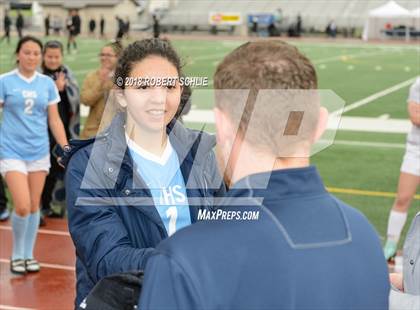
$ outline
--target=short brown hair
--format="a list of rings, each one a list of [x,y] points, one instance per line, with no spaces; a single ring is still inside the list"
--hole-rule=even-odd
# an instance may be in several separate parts
[[[299,140],[295,137],[285,138],[282,132],[286,132],[284,118],[289,117],[287,127],[300,127],[289,124],[290,118],[289,112],[294,109],[292,105],[296,99],[290,99],[290,92],[284,92],[280,90],[313,90],[317,88],[317,75],[314,67],[308,58],[299,52],[297,48],[279,40],[249,42],[242,45],[226,56],[217,68],[214,77],[214,87],[216,91],[216,106],[227,113],[234,122],[239,122],[239,133],[245,134],[252,144],[264,147],[278,155],[285,145],[289,146],[302,141],[302,131],[306,141],[315,128],[318,113],[310,113],[318,111],[319,106],[305,107],[305,112],[316,117],[306,118],[305,128],[301,128]],[[259,100],[258,112],[254,107],[260,90],[272,90],[279,93],[281,98],[273,96],[273,100],[265,100],[261,109]],[[228,94],[224,90],[249,90],[246,99],[242,95]],[[252,115],[254,131],[247,127]]]

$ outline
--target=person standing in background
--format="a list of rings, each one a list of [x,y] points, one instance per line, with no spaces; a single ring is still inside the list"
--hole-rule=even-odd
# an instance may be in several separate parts
[[[397,195],[397,197],[391,210],[389,216],[387,232],[387,240],[384,249],[385,258],[388,260],[392,259],[396,254],[401,233],[407,219],[407,213],[420,181],[420,76],[411,87],[408,98],[408,111],[410,120],[412,124],[411,132],[407,135],[406,152],[401,167]]]
[[[107,43],[102,49],[99,55],[100,59],[100,68],[92,72],[88,73],[83,83],[81,91],[81,103],[89,107],[90,108],[89,113],[80,136],[81,139],[86,139],[94,137],[96,135],[100,125],[105,107],[106,99],[110,90],[113,85],[113,76],[118,59],[121,54],[123,49],[121,44],[118,42]]]
[[[48,14],[44,21],[45,31],[45,36],[47,37],[49,36],[50,24],[50,14]]]
[[[80,17],[78,14],[77,10],[72,10],[69,12],[69,16],[67,20],[67,28],[69,32],[69,35],[67,45],[67,50],[70,54],[70,49],[72,43],[73,45],[75,52],[77,52],[77,44],[76,39],[78,34],[80,34],[81,28],[81,22]]]
[[[102,39],[106,36],[104,34],[105,26],[105,20],[103,15],[101,15],[100,24],[100,35]]]
[[[61,99],[58,103],[59,114],[65,128],[67,139],[77,139],[79,135],[79,129],[80,117],[79,112],[80,98],[80,94],[76,79],[69,68],[63,64],[63,46],[60,41],[53,40],[46,43],[43,50],[42,73],[52,78],[58,90]],[[53,155],[51,158],[51,168],[46,180],[42,195],[42,211],[41,220],[44,216],[53,217],[63,217],[65,213],[65,191],[63,179],[64,177],[64,169],[59,166]],[[50,149],[51,154],[56,143],[51,131],[49,129]],[[52,203],[60,209],[53,209],[50,203]],[[42,225],[44,221],[40,220]]]
[[[125,26],[125,30],[124,32],[126,39],[130,40],[129,39],[130,23],[130,20],[128,16],[126,19]]]
[[[89,22],[89,34],[92,38],[93,37],[96,35],[94,34],[96,27],[96,23],[95,19],[91,18]]]
[[[299,13],[297,17],[296,28],[296,34],[299,38],[301,36],[302,30],[302,18],[300,14]]]
[[[118,28],[115,40],[118,42],[120,42],[122,39],[124,35],[125,31],[125,24],[123,20],[123,19],[118,16],[116,16],[117,26]]]
[[[19,39],[23,38],[22,37],[22,30],[24,26],[24,20],[23,16],[19,10],[18,9],[18,13],[16,21],[16,27],[18,34]]]
[[[6,37],[7,39],[7,43],[10,44],[10,30],[12,23],[10,16],[8,15],[8,11],[5,11],[5,14],[3,22],[4,32],[5,32],[4,36],[0,39],[0,44]]]
[[[160,34],[160,26],[159,21],[156,15],[154,13],[153,18],[153,37],[155,38],[159,38]]]

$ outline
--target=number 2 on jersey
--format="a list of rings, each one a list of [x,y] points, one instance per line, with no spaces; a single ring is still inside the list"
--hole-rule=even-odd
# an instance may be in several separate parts
[[[25,106],[24,113],[27,114],[32,115],[32,110],[35,102],[34,101],[32,98],[27,98],[29,99],[25,99]]]

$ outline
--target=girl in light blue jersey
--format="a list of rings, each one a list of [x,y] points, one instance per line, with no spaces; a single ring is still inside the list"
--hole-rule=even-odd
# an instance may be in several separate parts
[[[182,75],[180,58],[168,40],[146,39],[130,44],[121,55],[115,73],[115,87],[108,97],[115,100],[115,107],[106,106],[104,115],[117,108],[120,112],[115,114],[109,127],[92,139],[72,142],[66,172],[66,183],[69,230],[75,245],[77,254],[76,272],[77,276],[77,290],[76,305],[77,307],[102,277],[117,273],[143,269],[154,248],[159,242],[183,228],[197,221],[199,212],[213,208],[215,196],[223,195],[225,191],[213,151],[216,142],[215,137],[206,133],[189,129],[177,120],[187,101],[183,94],[184,89],[179,79]]]
[[[25,36],[19,41],[15,52],[17,68],[0,76],[0,104],[3,108],[3,117],[0,126],[0,172],[5,179],[12,198],[14,209],[11,220],[13,232],[13,247],[10,268],[13,273],[22,274],[29,272],[38,272],[40,268],[39,263],[33,258],[33,251],[40,219],[39,207],[42,190],[50,167],[48,128],[49,127],[59,145],[63,147],[68,143],[63,125],[59,115],[57,104],[60,100],[56,86],[51,78],[37,72],[37,68],[41,62],[42,44],[40,40],[31,36]]]

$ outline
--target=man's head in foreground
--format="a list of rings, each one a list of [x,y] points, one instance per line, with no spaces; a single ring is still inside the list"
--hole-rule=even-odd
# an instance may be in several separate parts
[[[327,119],[327,110],[321,107],[316,93],[317,77],[315,69],[309,60],[294,47],[282,41],[261,41],[247,43],[239,47],[227,56],[219,65],[214,76],[214,83],[216,98],[215,118],[218,141],[218,157],[227,182],[232,183],[249,174],[276,169],[308,166],[309,162],[310,147],[323,133]]]

